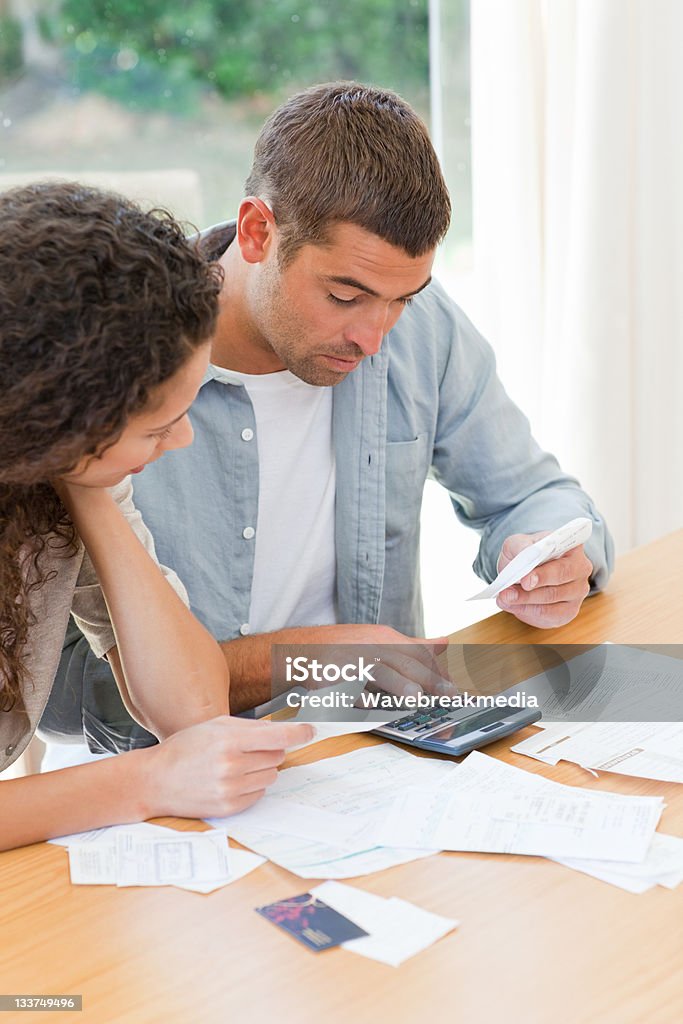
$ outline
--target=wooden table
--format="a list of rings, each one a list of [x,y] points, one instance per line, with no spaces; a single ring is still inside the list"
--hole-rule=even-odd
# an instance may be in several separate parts
[[[0,993],[83,994],[84,1011],[69,1018],[89,1022],[227,1022],[235,1019],[262,1024],[410,1021],[533,1024],[672,1024],[683,1020],[683,886],[674,892],[657,887],[638,897],[540,858],[445,853],[350,882],[382,896],[398,895],[461,922],[459,929],[397,970],[338,949],[313,955],[260,918],[252,908],[305,891],[308,883],[269,863],[233,885],[207,896],[171,889],[128,889],[70,886],[64,850],[40,844],[0,855]],[[502,614],[455,634],[458,642],[591,642],[674,643],[683,640],[683,530],[622,558],[607,592],[586,602],[577,622],[543,635]],[[683,836],[683,791],[680,786],[605,774],[597,781],[570,763],[552,769],[509,751],[509,739],[486,749],[507,762],[567,783],[629,794],[662,794],[668,803],[659,829]],[[289,758],[292,765],[378,741],[365,736],[331,740]],[[1,1020],[61,1020],[50,1013],[7,1014]],[[195,823],[168,822],[189,829]]]

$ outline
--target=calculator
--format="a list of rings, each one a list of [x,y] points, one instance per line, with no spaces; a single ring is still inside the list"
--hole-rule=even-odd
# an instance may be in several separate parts
[[[513,733],[518,730],[539,720],[543,716],[539,708],[507,709],[503,707],[473,711],[469,714],[447,708],[437,707],[389,722],[373,730],[378,735],[414,747],[455,756],[463,755]]]

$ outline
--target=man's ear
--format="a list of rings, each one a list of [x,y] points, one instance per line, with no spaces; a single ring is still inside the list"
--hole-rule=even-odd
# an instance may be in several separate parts
[[[263,261],[274,246],[277,230],[273,214],[269,206],[264,200],[257,197],[246,197],[241,203],[238,211],[237,222],[237,239],[243,259],[248,263],[255,264]]]

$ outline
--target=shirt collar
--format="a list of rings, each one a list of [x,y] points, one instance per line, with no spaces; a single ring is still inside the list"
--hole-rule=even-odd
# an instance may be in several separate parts
[[[204,230],[197,237],[202,254],[210,260],[218,260],[234,239],[236,232],[236,221],[233,220],[214,225]],[[210,364],[209,365],[199,388],[214,380],[220,383],[243,386],[243,382],[232,374],[230,370]]]
[[[242,387],[244,382],[236,376],[230,370],[210,363],[205,374],[200,386],[200,390],[206,384],[214,380],[224,384],[229,384]]]

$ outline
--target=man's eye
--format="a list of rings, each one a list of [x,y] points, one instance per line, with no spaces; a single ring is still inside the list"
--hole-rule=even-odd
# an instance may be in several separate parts
[[[356,302],[356,297],[349,299],[343,299],[330,293],[328,295],[328,299],[335,304],[344,306],[352,304]]]

